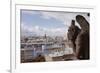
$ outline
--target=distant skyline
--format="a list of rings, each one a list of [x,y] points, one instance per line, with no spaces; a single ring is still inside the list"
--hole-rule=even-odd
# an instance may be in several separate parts
[[[79,13],[63,12],[58,12],[44,11],[28,10],[22,10],[20,11],[21,17],[21,22],[20,20],[21,26],[21,36],[32,36],[36,35],[40,36],[38,35],[43,36],[45,34],[47,34],[49,36],[62,36],[66,35],[68,28],[71,24],[71,20],[73,19],[75,20],[76,15],[83,15],[87,20],[88,22],[89,20],[89,16],[88,18],[87,13]],[[77,22],[76,21],[76,25],[77,25],[79,26]]]

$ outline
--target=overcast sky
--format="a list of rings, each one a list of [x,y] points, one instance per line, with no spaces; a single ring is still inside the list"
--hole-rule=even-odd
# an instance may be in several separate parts
[[[73,19],[75,20],[76,15],[83,15],[87,20],[88,22],[89,20],[89,16],[88,18],[87,13],[79,13],[65,12],[57,12],[43,11],[26,10],[21,10],[21,36],[25,36],[26,34],[26,36],[37,35],[44,36],[42,35],[47,34],[49,36],[64,36],[67,32],[68,28],[71,24],[71,20]],[[79,26],[77,22],[75,22],[77,26]]]

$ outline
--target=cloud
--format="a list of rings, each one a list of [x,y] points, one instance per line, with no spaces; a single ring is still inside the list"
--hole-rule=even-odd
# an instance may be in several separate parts
[[[76,15],[83,15],[87,20],[88,22],[90,20],[88,16],[87,17],[87,13],[77,12],[61,12],[47,11],[40,11],[26,10],[22,10],[22,15],[23,13],[26,14],[32,15],[39,14],[41,18],[48,19],[52,19],[53,18],[57,20],[62,21],[63,24],[67,26],[70,26],[72,18],[73,19],[75,20]]]
[[[54,29],[56,28],[48,28],[37,26],[39,25],[33,26],[27,26],[27,24],[23,23],[21,25],[21,35],[25,36],[36,35],[40,36],[38,35],[43,36],[45,35],[43,34],[47,34],[49,36],[63,36],[65,34],[66,30],[66,28],[62,27],[64,28],[59,28],[61,27]]]
[[[41,11],[40,13],[42,18],[47,19],[52,19],[53,18],[62,22],[65,26],[69,27],[71,24],[71,20],[74,19],[75,20],[76,15],[80,15],[84,16],[87,20],[88,22],[89,20],[89,16],[88,18],[87,13],[79,13],[65,12],[45,12]],[[78,25],[79,26],[77,22],[76,21],[76,25]]]
[[[65,21],[66,22],[68,18],[65,14],[66,13],[62,13],[58,12],[59,13],[55,12],[41,12],[42,17],[45,19],[52,19],[53,18],[57,20],[62,21],[65,25]]]
[[[26,14],[30,15],[39,14],[39,12],[31,10],[21,10],[22,14]]]
[[[52,12],[40,11],[36,12],[38,11],[34,11],[30,10],[31,11],[27,10],[23,10],[25,11],[21,11],[25,14],[31,14],[31,15],[35,14],[39,14],[41,18],[46,19],[46,20],[54,18],[55,19],[62,22],[63,25],[65,25],[65,27],[53,28],[40,27],[39,25],[32,26],[31,24],[29,27],[29,25],[23,22],[22,22],[21,26],[22,30],[22,34],[25,35],[44,35],[46,33],[48,35],[52,36],[56,35],[54,36],[63,35],[67,32],[68,27],[71,25],[71,20],[74,19],[75,20],[76,15],[83,15],[87,20],[88,22],[89,20],[89,16],[88,18],[87,13],[78,13],[64,12]],[[79,26],[79,25],[76,21],[76,25]]]
[[[61,27],[55,29],[55,28],[50,29],[44,28],[44,31],[47,35],[52,36],[63,36],[65,34],[66,30],[66,28],[59,28]]]

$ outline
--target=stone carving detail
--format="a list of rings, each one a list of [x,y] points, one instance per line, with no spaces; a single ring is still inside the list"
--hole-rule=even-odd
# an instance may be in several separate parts
[[[68,39],[71,45],[71,46],[73,49],[78,60],[79,59],[84,59],[82,60],[87,59],[89,59],[89,24],[87,20],[82,16],[81,15],[77,15],[76,17],[76,21],[77,21],[81,28],[81,29],[77,26],[75,24],[75,20],[72,20],[71,26],[69,27],[67,35],[68,35]]]
[[[73,47],[74,52],[76,52],[76,44],[75,43],[78,33],[79,35],[80,29],[79,27],[75,25],[75,20],[72,20],[71,25],[68,30],[68,35],[67,33],[68,36],[69,44],[72,49]]]

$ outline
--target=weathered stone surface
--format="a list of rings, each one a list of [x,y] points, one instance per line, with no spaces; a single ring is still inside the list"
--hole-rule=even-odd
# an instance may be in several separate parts
[[[73,48],[73,49],[75,53],[76,48],[75,39],[76,41],[77,35],[78,35],[80,31],[79,27],[75,25],[75,20],[72,20],[71,25],[68,30],[68,34],[67,32],[69,43],[70,47]]]
[[[66,35],[68,35],[68,39],[70,44],[69,45],[73,48],[73,52],[74,51],[77,58],[79,59],[86,60],[84,59],[89,59],[89,55],[90,57],[89,52],[89,24],[87,20],[82,16],[81,15],[77,15],[76,17],[76,21],[77,21],[81,28],[82,29],[77,28],[79,27],[75,25],[75,21],[73,19],[71,25],[68,30],[68,34]]]
[[[76,20],[79,24],[83,33],[83,30],[85,32],[89,32],[89,24],[87,20],[82,16],[81,15],[77,15],[76,18]]]
[[[76,18],[77,23],[78,22],[81,27],[81,31],[78,35],[76,41],[76,54],[78,59],[89,59],[89,24],[87,20],[82,16],[81,15],[77,15]]]

